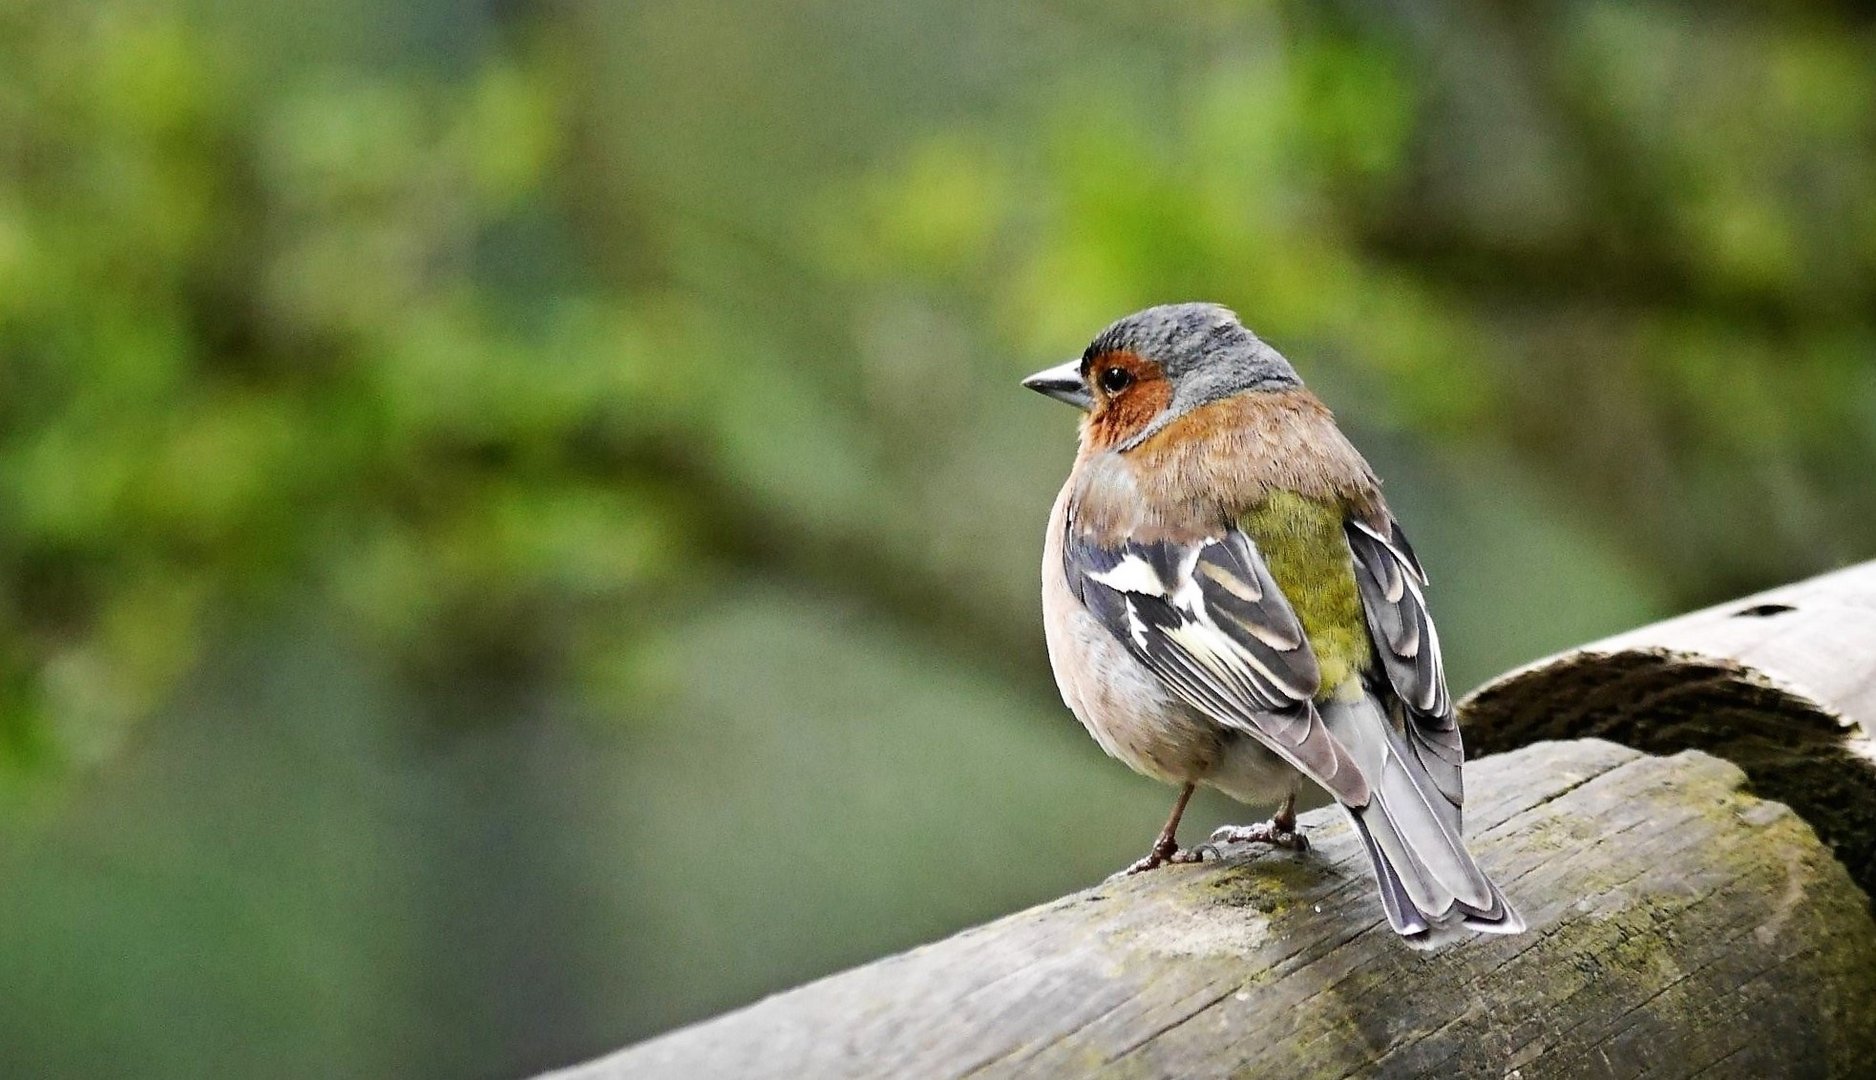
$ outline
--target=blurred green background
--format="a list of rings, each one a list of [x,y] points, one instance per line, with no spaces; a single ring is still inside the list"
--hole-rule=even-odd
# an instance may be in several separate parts
[[[1095,880],[1143,851],[1171,795],[1104,758],[1054,696],[1038,629],[1037,565],[1044,514],[1070,458],[1074,415],[1015,386],[1137,306],[1199,297],[1227,302],[1294,360],[1374,461],[1431,571],[1455,689],[1549,650],[1876,552],[1876,26],[1861,5],[1535,4],[782,0],[181,2],[0,0],[0,1025],[5,1076],[511,1076],[572,1061]],[[1211,801],[1186,831],[1253,813]]]

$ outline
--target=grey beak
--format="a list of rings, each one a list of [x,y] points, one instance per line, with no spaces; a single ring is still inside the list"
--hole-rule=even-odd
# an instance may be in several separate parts
[[[1092,407],[1093,400],[1081,376],[1079,359],[1074,359],[1060,365],[1032,374],[1021,382],[1025,387],[1085,411]]]

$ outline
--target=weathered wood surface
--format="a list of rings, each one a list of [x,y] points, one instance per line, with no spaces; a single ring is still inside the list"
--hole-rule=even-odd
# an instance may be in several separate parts
[[[1743,768],[1755,793],[1787,803],[1815,828],[1866,892],[1876,894],[1876,562],[1870,562],[1663,622],[1547,658],[1491,681],[1460,703],[1469,752],[1488,753],[1542,740],[1597,736],[1656,753],[1702,748]]]
[[[1747,795],[1739,768],[1701,752],[1654,757],[1606,741],[1538,744],[1469,765],[1467,830],[1479,859],[1526,915],[1531,932],[1514,938],[1474,938],[1429,955],[1406,949],[1386,928],[1359,845],[1333,810],[1304,816],[1315,846],[1308,854],[1228,852],[1223,862],[1175,867],[1104,885],[789,992],[557,1075],[565,1080],[639,1077],[1226,1076],[1858,1076],[1876,1064],[1876,930],[1866,898],[1808,825],[1783,806]]]

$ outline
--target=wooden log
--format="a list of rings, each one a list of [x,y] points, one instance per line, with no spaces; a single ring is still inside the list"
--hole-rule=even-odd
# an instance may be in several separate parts
[[[1532,927],[1518,938],[1475,938],[1427,955],[1405,948],[1386,927],[1359,844],[1334,809],[1304,815],[1314,848],[1304,855],[1229,850],[1224,861],[1168,868],[1097,887],[909,952],[831,977],[557,1075],[567,1080],[637,1077],[1374,1076],[1849,1076],[1876,1059],[1876,929],[1865,896],[1804,822],[1783,806],[1746,795],[1740,769],[1699,751],[1658,758],[1604,741],[1539,744],[1472,765],[1468,832],[1481,863],[1501,881]]]
[[[1545,739],[1602,737],[1657,754],[1702,748],[1743,768],[1755,793],[1791,805],[1836,853],[1864,891],[1876,896],[1876,560],[1666,621],[1539,661],[1491,681],[1460,703],[1469,753],[1489,753]]]
[[[817,982],[555,1075],[573,1080],[621,1077],[1044,1076],[1860,1076],[1876,1074],[1876,928],[1868,897],[1876,888],[1876,562],[1645,628],[1539,662],[1495,680],[1462,702],[1470,750],[1499,753],[1468,763],[1467,832],[1474,851],[1526,916],[1531,931],[1513,938],[1474,938],[1429,954],[1408,950],[1387,930],[1359,844],[1333,808],[1303,816],[1314,847],[1305,855],[1228,849],[1224,860],[1165,869],[1101,886]]]

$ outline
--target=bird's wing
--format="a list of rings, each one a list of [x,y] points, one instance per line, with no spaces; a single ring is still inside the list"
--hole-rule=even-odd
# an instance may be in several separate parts
[[[1318,665],[1302,625],[1248,535],[1233,527],[1187,540],[1125,541],[1109,546],[1080,533],[1071,521],[1063,548],[1069,586],[1102,624],[1184,701],[1222,725],[1256,738],[1345,803],[1359,807],[1368,801],[1368,784],[1346,748],[1328,732],[1312,700],[1321,683]]]
[[[1352,516],[1344,527],[1355,564],[1356,581],[1377,655],[1405,715],[1401,718],[1410,745],[1443,796],[1457,809],[1463,802],[1461,771],[1463,745],[1444,672],[1439,642],[1425,599],[1426,576],[1397,522],[1383,511],[1369,520]]]

